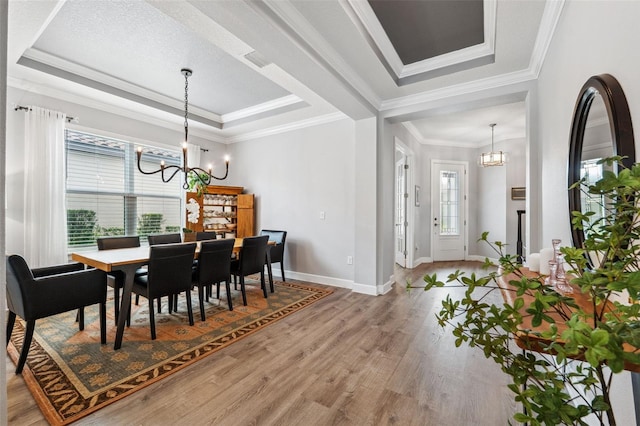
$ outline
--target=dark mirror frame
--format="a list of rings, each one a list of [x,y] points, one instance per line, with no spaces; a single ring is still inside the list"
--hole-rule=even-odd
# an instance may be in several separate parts
[[[569,187],[580,180],[581,161],[585,130],[589,112],[595,96],[599,94],[602,98],[605,105],[609,121],[613,148],[613,155],[626,157],[622,162],[625,167],[631,167],[635,162],[635,148],[633,131],[629,107],[625,95],[619,82],[609,74],[601,74],[589,78],[582,88],[575,107],[571,129],[568,171]],[[570,222],[574,247],[582,247],[585,239],[583,230],[575,229],[571,223],[572,216],[571,212],[581,210],[581,197],[580,188],[569,189],[569,208]]]

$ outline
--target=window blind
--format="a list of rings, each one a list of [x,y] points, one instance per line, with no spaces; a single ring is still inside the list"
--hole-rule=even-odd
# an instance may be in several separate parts
[[[181,204],[182,188],[180,176],[167,183],[162,182],[160,174],[144,175],[137,170],[135,153],[138,145],[130,142],[72,130],[66,130],[67,192],[68,245],[71,250],[95,249],[97,236],[141,235],[143,241],[148,234],[164,232],[178,232],[181,228]],[[164,159],[165,165],[180,165],[181,154],[179,149],[173,150],[143,145],[142,170],[156,170]]]

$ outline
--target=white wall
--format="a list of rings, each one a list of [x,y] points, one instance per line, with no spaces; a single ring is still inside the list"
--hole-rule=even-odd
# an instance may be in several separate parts
[[[354,165],[355,161],[354,138],[354,122],[348,118],[339,121],[230,145],[230,149],[233,159],[234,177],[232,183],[244,187],[245,191],[256,195],[256,231],[263,229],[280,229],[288,231],[285,258],[285,270],[295,271],[299,277],[350,286],[354,279],[354,265],[347,265],[347,256],[353,256],[356,263],[359,259],[354,256],[354,211],[355,205]],[[321,211],[325,213],[325,220],[320,219]]]
[[[638,75],[640,56],[637,49],[640,44],[640,31],[637,20],[640,15],[640,2],[616,1],[568,1],[565,6],[538,80],[538,103],[534,105],[539,121],[539,138],[542,149],[541,167],[542,219],[541,225],[542,245],[549,246],[552,238],[561,238],[565,243],[571,240],[567,193],[567,170],[568,144],[573,111],[580,89],[590,76],[605,73],[612,74],[620,83],[626,94],[637,136],[640,123],[640,82]],[[626,392],[621,392],[613,405],[620,408],[618,424],[634,424],[633,405],[630,386],[626,383]],[[640,145],[636,141],[636,156]],[[616,380],[615,385],[624,380]]]

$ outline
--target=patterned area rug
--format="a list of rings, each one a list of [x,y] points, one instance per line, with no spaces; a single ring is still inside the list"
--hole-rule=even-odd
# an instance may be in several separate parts
[[[232,286],[234,311],[228,311],[223,285],[219,301],[214,297],[205,303],[206,321],[200,321],[197,291],[191,292],[195,325],[189,326],[184,295],[179,298],[178,312],[168,313],[167,298],[163,298],[162,314],[156,314],[157,340],[151,341],[148,319],[148,304],[146,299],[140,298],[140,306],[133,305],[130,329],[126,327],[121,350],[114,351],[115,328],[112,311],[109,307],[107,345],[99,344],[98,306],[85,309],[85,330],[80,332],[75,321],[75,311],[37,321],[33,340],[23,375],[24,380],[48,421],[56,425],[68,424],[167,376],[264,327],[307,306],[332,293],[330,288],[298,282],[276,282],[275,293],[269,293],[268,299],[264,299],[258,284],[247,286],[248,307],[243,306],[241,296]],[[7,351],[15,364],[18,357],[17,349],[22,347],[24,330],[22,321],[17,322]]]

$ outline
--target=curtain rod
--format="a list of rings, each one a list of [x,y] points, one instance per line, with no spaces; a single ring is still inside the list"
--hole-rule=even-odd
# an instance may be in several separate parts
[[[23,111],[27,112],[31,111],[31,108],[29,107],[17,105],[15,106],[14,107],[14,111]],[[79,118],[77,117],[67,116],[65,120],[69,123],[79,123]]]
[[[29,107],[17,105],[15,106],[14,107],[14,111],[24,111],[29,112],[31,109]],[[80,118],[76,117],[67,116],[66,118],[67,122],[71,123],[71,122],[75,123],[79,123],[79,119]],[[201,148],[199,149],[203,152],[209,152],[209,149]]]

